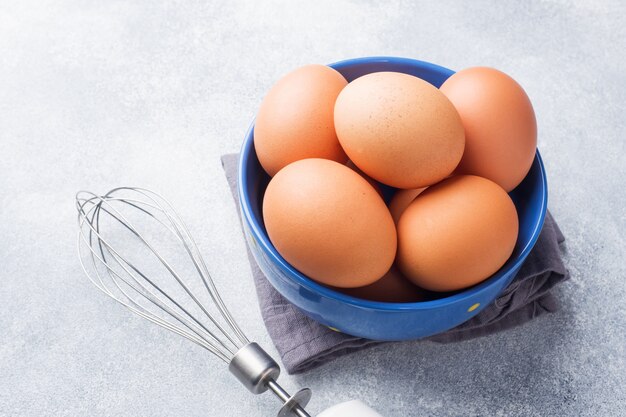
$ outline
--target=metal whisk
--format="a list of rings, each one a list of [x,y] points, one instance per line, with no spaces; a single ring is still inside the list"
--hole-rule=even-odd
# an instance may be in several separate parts
[[[237,324],[223,302],[194,240],[176,212],[168,202],[156,193],[142,188],[119,187],[102,196],[83,191],[76,194],[79,228],[78,241],[80,262],[89,279],[103,292],[140,316],[193,342],[210,352],[226,363],[231,373],[250,391],[257,394],[270,390],[283,402],[278,417],[296,416],[311,417],[304,409],[311,396],[311,392],[307,387],[290,396],[276,381],[280,373],[279,365],[257,344],[249,341]],[[178,252],[170,257],[166,254]]]

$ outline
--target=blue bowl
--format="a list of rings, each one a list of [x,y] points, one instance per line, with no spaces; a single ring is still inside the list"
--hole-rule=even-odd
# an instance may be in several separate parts
[[[518,238],[513,254],[501,269],[488,279],[473,287],[435,300],[411,303],[396,303],[376,302],[355,298],[335,291],[317,283],[298,271],[281,256],[270,242],[262,220],[262,198],[269,179],[259,163],[253,145],[253,123],[245,137],[239,161],[238,188],[244,231],[249,246],[259,266],[273,287],[307,316],[337,331],[374,340],[405,340],[416,339],[443,332],[464,322],[478,313],[495,299],[513,279],[538,238],[545,218],[547,203],[547,183],[543,164],[538,151],[530,171],[520,185],[510,193],[518,212],[520,225]],[[329,65],[342,73],[348,82],[371,72],[390,71],[406,73],[426,80],[438,88],[454,71],[429,63],[411,59],[388,57],[369,57],[342,61]]]

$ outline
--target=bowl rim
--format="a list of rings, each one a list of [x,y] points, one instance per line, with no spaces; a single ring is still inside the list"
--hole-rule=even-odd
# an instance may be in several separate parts
[[[449,77],[456,72],[455,71],[437,64],[411,58],[387,56],[372,56],[366,57],[353,58],[337,61],[326,65],[334,69],[338,70],[360,64],[388,63],[413,66],[418,66],[422,68],[438,72],[446,73]]]
[[[538,162],[540,179],[542,184],[540,213],[537,220],[533,226],[531,237],[515,261],[505,269],[502,268],[486,280],[466,290],[439,299],[407,303],[395,303],[366,300],[350,296],[331,289],[316,282],[299,271],[285,260],[274,247],[262,227],[258,219],[254,218],[249,197],[244,191],[248,186],[246,162],[254,150],[252,137],[255,123],[253,119],[244,138],[240,154],[238,169],[238,196],[243,219],[251,230],[255,239],[264,252],[282,269],[291,280],[313,292],[334,300],[360,308],[387,311],[412,310],[425,310],[438,308],[447,305],[468,300],[475,300],[475,297],[503,279],[513,279],[507,275],[520,267],[534,246],[538,238],[544,222],[547,210],[547,181],[544,164],[537,148],[534,159]],[[357,64],[383,62],[417,65],[440,71],[455,72],[444,67],[434,64],[409,58],[403,58],[380,56],[365,57],[343,60],[328,65],[334,68],[342,68]]]

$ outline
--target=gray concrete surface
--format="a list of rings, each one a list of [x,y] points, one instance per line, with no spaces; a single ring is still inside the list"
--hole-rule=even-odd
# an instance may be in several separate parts
[[[265,91],[284,73],[305,63],[326,63],[350,57],[381,55],[416,57],[456,69],[474,65],[491,65],[508,72],[525,87],[536,108],[540,132],[539,142],[549,177],[551,209],[567,237],[567,263],[573,279],[558,290],[563,310],[507,333],[459,344],[407,343],[382,346],[348,356],[306,374],[283,379],[287,387],[310,386],[316,393],[309,409],[315,413],[332,403],[357,397],[374,405],[384,416],[626,416],[626,323],[625,212],[626,14],[623,1],[570,1],[384,2],[332,1],[313,2],[169,1],[0,1],[0,416],[272,416],[278,403],[268,395],[254,398],[238,386],[223,366],[198,348],[131,315],[105,298],[88,283],[77,262],[74,192],[84,188],[101,192],[123,183],[158,189],[177,205],[197,237],[227,302],[249,335],[273,351],[258,310],[234,207],[221,171],[219,155],[237,150]]]

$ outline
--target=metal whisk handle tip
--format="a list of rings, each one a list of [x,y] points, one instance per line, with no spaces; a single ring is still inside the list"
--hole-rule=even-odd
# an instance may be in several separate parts
[[[280,367],[269,354],[268,354],[256,343],[252,342],[244,346],[235,353],[228,366],[230,372],[250,391],[255,394],[259,394],[268,390],[267,381],[272,380],[276,380],[280,374]]]
[[[242,347],[239,351],[235,353],[228,366],[230,372],[251,392],[255,394],[263,393],[269,389],[281,400],[283,406],[279,412],[277,417],[288,417],[292,416],[305,417],[310,417],[304,409],[311,397],[311,391],[307,388],[300,390],[291,397],[276,381],[280,373],[280,367],[267,352],[260,347],[257,343],[252,342]]]

